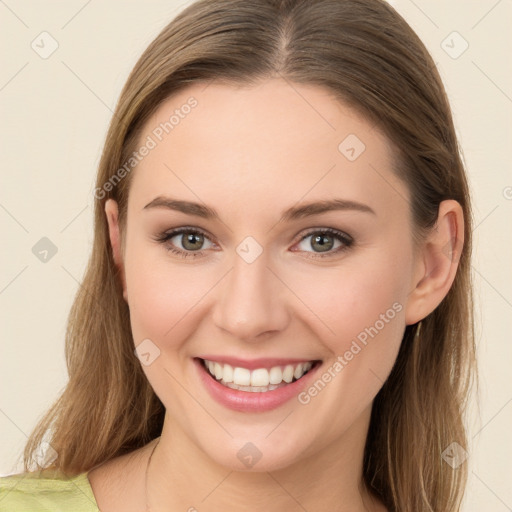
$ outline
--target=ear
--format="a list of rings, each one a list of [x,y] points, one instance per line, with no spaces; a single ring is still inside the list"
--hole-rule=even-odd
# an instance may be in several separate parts
[[[108,223],[110,243],[111,243],[113,254],[113,258],[117,268],[118,268],[123,290],[123,296],[126,302],[127,301],[127,297],[124,264],[121,243],[120,231],[118,217],[118,205],[116,201],[112,199],[108,199],[105,204],[105,211]]]
[[[411,286],[412,290],[408,296],[406,311],[406,324],[410,325],[418,322],[434,311],[448,293],[455,277],[464,241],[464,219],[461,205],[456,200],[445,200],[440,203],[436,225],[431,231],[417,254],[416,272]]]

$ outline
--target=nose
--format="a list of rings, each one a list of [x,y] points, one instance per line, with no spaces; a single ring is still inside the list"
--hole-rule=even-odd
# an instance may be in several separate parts
[[[215,325],[235,338],[246,341],[259,341],[267,338],[266,334],[275,334],[285,329],[290,319],[288,304],[289,294],[286,287],[269,266],[265,251],[254,261],[250,264],[236,253],[233,262],[233,268],[228,272],[218,290],[218,298],[215,303],[213,317]]]

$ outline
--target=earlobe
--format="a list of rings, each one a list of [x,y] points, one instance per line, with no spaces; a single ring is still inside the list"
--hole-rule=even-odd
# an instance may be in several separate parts
[[[406,312],[406,323],[410,325],[416,323],[430,314],[441,302],[448,293],[454,281],[464,241],[464,221],[462,208],[456,200],[446,200],[440,203],[437,222],[425,241],[418,255],[418,264],[420,271],[420,278],[412,283],[412,290],[408,298]]]
[[[118,205],[116,201],[112,199],[108,199],[105,204],[105,212],[107,219],[109,231],[109,235],[114,262],[119,271],[123,290],[123,296],[125,300],[127,300],[126,285],[125,279],[124,264],[122,255],[121,242],[118,213]]]

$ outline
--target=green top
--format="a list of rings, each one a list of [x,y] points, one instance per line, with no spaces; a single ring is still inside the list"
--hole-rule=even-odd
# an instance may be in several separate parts
[[[0,512],[100,512],[89,481],[87,472],[81,473],[73,477],[67,477],[53,470],[46,470],[27,473],[22,473],[0,478]]]

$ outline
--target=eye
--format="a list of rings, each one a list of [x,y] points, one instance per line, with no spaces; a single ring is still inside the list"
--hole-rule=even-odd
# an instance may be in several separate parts
[[[307,252],[311,247],[315,255],[307,257],[319,258],[330,257],[348,249],[349,247],[353,245],[354,241],[350,236],[340,231],[329,228],[325,228],[312,231],[302,237],[299,243],[300,250]],[[311,241],[306,242],[307,238]],[[337,250],[332,251],[333,247]]]
[[[184,258],[202,256],[204,250],[209,248],[214,245],[209,239],[204,232],[196,228],[188,227],[184,227],[163,233],[156,238],[157,241],[167,245],[168,250],[174,254]],[[203,247],[206,240],[211,244],[211,246]]]
[[[216,245],[211,242],[206,233],[199,229],[191,227],[182,227],[177,229],[162,233],[156,237],[157,241],[165,245],[170,252],[182,258],[193,258],[203,256],[205,251]],[[301,238],[298,244],[299,251],[310,252],[309,249],[313,249],[313,255],[307,257],[318,258],[331,257],[344,251],[353,245],[354,241],[349,235],[340,231],[329,228],[317,228]],[[204,247],[205,242],[211,244]],[[310,238],[309,243],[305,241]],[[298,252],[294,248],[293,252]]]

